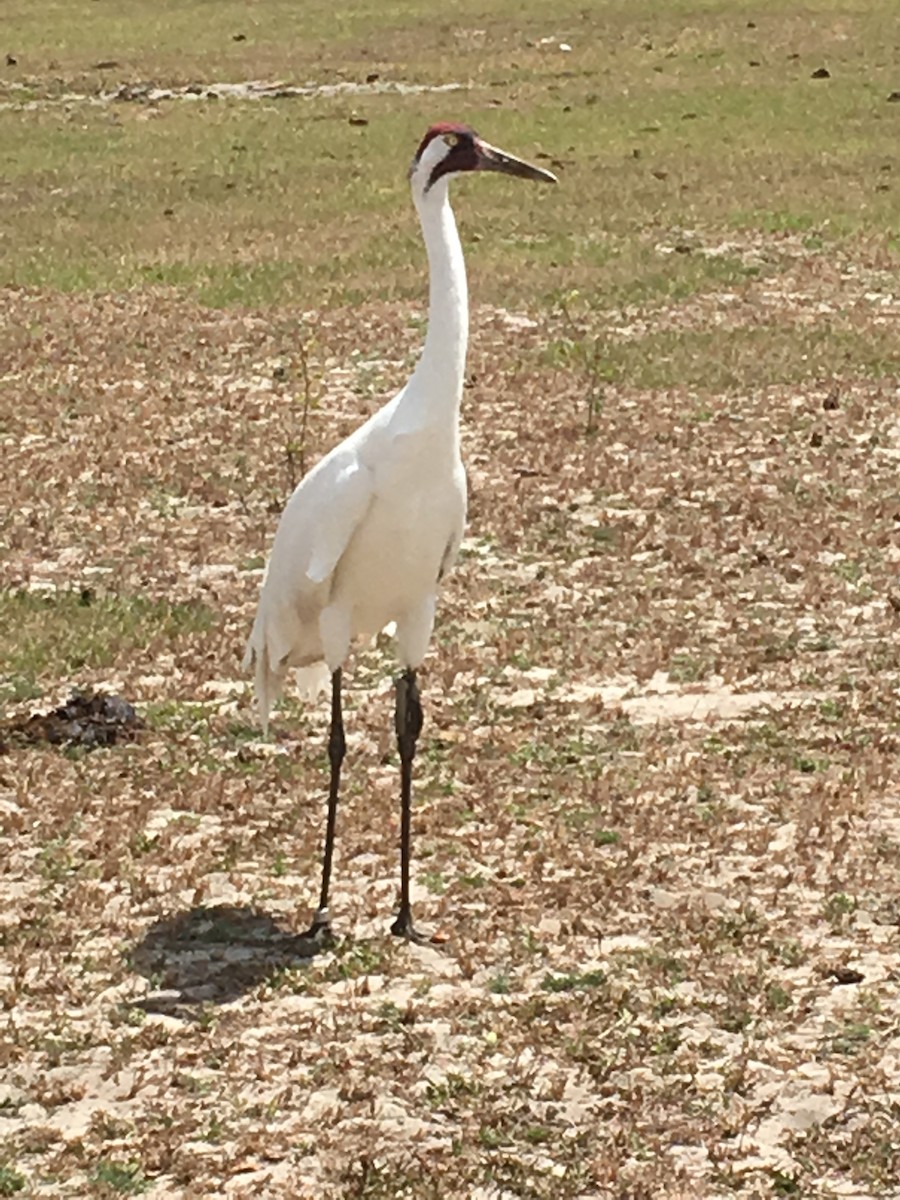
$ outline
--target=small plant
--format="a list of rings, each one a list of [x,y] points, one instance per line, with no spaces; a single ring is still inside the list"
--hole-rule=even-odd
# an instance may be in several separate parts
[[[217,1011],[214,1005],[207,1003],[201,1005],[196,1017],[196,1021],[198,1028],[205,1030],[211,1029],[215,1026],[217,1019]]]
[[[787,939],[782,942],[766,941],[765,948],[771,957],[778,962],[790,968],[798,967],[804,962],[806,954],[800,942],[795,939]]]
[[[675,996],[664,996],[653,1005],[653,1016],[657,1019],[664,1017],[678,1010],[680,1004]]]
[[[553,1135],[553,1131],[547,1127],[536,1125],[527,1128],[524,1132],[524,1137],[525,1141],[533,1145],[538,1145],[546,1142],[552,1139]]]
[[[483,887],[485,882],[484,876],[478,872],[468,874],[463,874],[458,877],[458,885],[465,887],[475,889]]]
[[[113,1025],[123,1025],[135,1028],[142,1026],[146,1022],[147,1013],[144,1009],[132,1004],[122,1003],[110,1012],[110,1020]]]
[[[668,666],[668,676],[674,682],[685,683],[696,682],[705,678],[710,674],[711,664],[701,657],[695,657],[686,653],[676,653],[671,659]]]
[[[451,1072],[446,1075],[442,1081],[428,1084],[426,1088],[426,1099],[431,1106],[438,1109],[443,1108],[453,1101],[467,1097],[472,1097],[477,1095],[480,1089],[478,1082],[470,1077]]]
[[[607,733],[607,740],[611,747],[620,752],[635,752],[640,750],[640,732],[626,715],[617,715],[609,727]]]
[[[855,900],[844,893],[833,893],[826,900],[824,906],[824,916],[835,931],[843,927],[846,918],[855,912],[857,905]]]
[[[793,761],[793,765],[800,773],[807,774],[813,774],[818,771],[826,769],[829,761],[825,758],[815,758],[803,755],[797,755]]]
[[[478,1140],[481,1145],[489,1149],[495,1149],[507,1143],[508,1139],[502,1131],[493,1126],[487,1125],[483,1125],[479,1131]]]
[[[791,1007],[792,1001],[790,993],[778,984],[772,983],[766,987],[765,994],[765,1001],[767,1009],[772,1012],[783,1011]]]
[[[856,584],[863,574],[864,568],[862,564],[857,561],[846,559],[842,559],[834,564],[832,569],[837,576],[843,580],[851,584]]]
[[[773,1194],[777,1196],[802,1196],[802,1189],[796,1175],[789,1175],[777,1169],[771,1168],[770,1173]]]
[[[149,1182],[144,1175],[140,1165],[134,1162],[122,1163],[101,1160],[96,1165],[91,1175],[92,1182],[107,1192],[125,1196],[142,1194],[149,1186]]]
[[[159,846],[160,838],[154,835],[149,835],[144,831],[139,831],[134,834],[129,843],[129,849],[134,857],[138,857],[151,852]]]
[[[819,713],[822,719],[830,723],[835,723],[846,718],[847,712],[847,706],[845,701],[836,699],[829,698],[822,701],[819,706]]]
[[[652,1051],[658,1055],[666,1056],[674,1054],[680,1045],[682,1040],[680,1032],[676,1029],[670,1029],[663,1032],[656,1041]]]
[[[335,947],[333,961],[329,963],[324,976],[330,982],[345,979],[355,978],[381,972],[384,967],[384,952],[379,943],[371,942],[342,942]]]
[[[221,1118],[214,1114],[210,1118],[205,1134],[203,1136],[205,1140],[211,1143],[217,1143],[221,1141],[226,1131],[225,1125]]]
[[[379,1024],[379,1032],[395,1032],[401,1028],[404,1023],[404,1012],[392,1001],[384,1001],[378,1006],[377,1017]]]
[[[764,916],[748,904],[737,911],[720,918],[718,922],[718,936],[738,946],[752,940],[766,930],[766,922]]]
[[[299,409],[299,422],[293,408],[284,448],[289,491],[293,492],[299,479],[306,475],[308,426],[310,412],[318,405],[318,395],[313,383],[311,368],[311,353],[315,345],[315,332],[302,334],[293,353],[299,370],[301,393]],[[290,373],[288,362],[280,362],[272,371],[273,382],[276,386],[288,380]]]
[[[840,1032],[832,1037],[830,1043],[830,1049],[833,1054],[852,1056],[858,1053],[869,1040],[872,1033],[871,1027],[865,1023],[848,1021]]]
[[[563,975],[546,975],[543,980],[541,986],[545,991],[557,993],[578,990],[584,990],[602,986],[606,980],[605,973],[600,969],[582,973],[574,973]]]
[[[431,870],[423,873],[422,879],[424,884],[430,893],[437,895],[443,894],[446,890],[446,881],[442,873],[437,870]]]
[[[41,872],[48,883],[58,883],[77,871],[77,864],[72,857],[67,844],[69,833],[65,832],[48,841],[40,851],[39,860]]]
[[[11,1197],[24,1190],[26,1183],[25,1177],[7,1164],[0,1164],[0,1197]]]
[[[556,355],[562,364],[579,372],[584,380],[586,413],[584,431],[588,436],[594,432],[597,417],[602,407],[606,385],[614,379],[614,371],[610,363],[609,341],[606,335],[594,328],[586,313],[577,313],[576,306],[580,298],[577,289],[558,294],[554,311],[562,325],[562,334],[555,344]]]
[[[719,1027],[730,1033],[739,1033],[746,1029],[752,1022],[753,1016],[749,1008],[735,1001],[726,1006],[722,1011],[718,1021]]]

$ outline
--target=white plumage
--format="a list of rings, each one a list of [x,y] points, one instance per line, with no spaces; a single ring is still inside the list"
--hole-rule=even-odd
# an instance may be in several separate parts
[[[404,871],[400,914],[393,931],[414,938],[408,903],[408,775],[421,718],[414,672],[425,656],[432,633],[439,582],[456,557],[463,532],[466,510],[466,477],[460,456],[459,420],[468,334],[468,304],[464,259],[448,196],[448,178],[460,170],[494,170],[552,182],[553,176],[489,146],[463,125],[432,126],[423,140],[410,171],[413,198],[420,219],[429,261],[429,326],[421,357],[407,385],[387,404],[321,460],[299,484],[286,505],[277,530],[245,659],[245,668],[254,670],[257,701],[264,728],[289,668],[298,668],[299,682],[311,686],[332,675],[332,783],[321,902],[311,934],[330,933],[327,897],[343,733],[340,712],[340,671],[354,640],[372,637],[390,623],[395,623],[398,659],[406,672],[398,682],[398,737],[404,771]]]
[[[317,464],[292,494],[279,524],[248,649],[248,664],[255,663],[255,683],[261,717],[265,724],[287,669],[326,666],[331,673],[345,661],[352,640],[372,636],[394,621],[399,657],[405,666],[418,667],[425,655],[432,628],[438,580],[454,560],[463,531],[466,506],[465,471],[459,455],[458,421],[447,396],[446,411],[420,423],[414,408],[417,392],[409,386]]]

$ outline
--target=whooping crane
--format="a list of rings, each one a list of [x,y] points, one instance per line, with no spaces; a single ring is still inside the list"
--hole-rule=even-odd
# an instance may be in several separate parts
[[[278,525],[245,658],[245,669],[254,668],[256,697],[264,730],[288,669],[296,667],[301,688],[331,677],[330,786],[319,905],[308,935],[321,943],[331,938],[329,895],[341,766],[345,752],[341,699],[342,668],[354,640],[370,638],[393,622],[401,671],[396,681],[395,727],[401,764],[401,885],[399,910],[390,931],[411,941],[425,941],[413,926],[410,901],[410,840],[412,764],[423,717],[415,674],[425,656],[432,632],[439,583],[457,556],[466,516],[466,475],[460,455],[459,419],[468,337],[468,295],[463,253],[448,196],[449,178],[460,172],[491,171],[552,183],[556,176],[492,147],[464,124],[435,124],[424,135],[408,174],[426,246],[429,268],[428,330],[421,356],[404,389],[326,456],[302,480],[288,501]]]

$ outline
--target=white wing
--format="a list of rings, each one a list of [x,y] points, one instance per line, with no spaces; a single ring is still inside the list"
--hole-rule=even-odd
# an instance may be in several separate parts
[[[340,466],[334,479],[328,482],[327,490],[323,488],[318,512],[314,516],[315,525],[309,559],[304,573],[313,584],[323,583],[333,572],[345,551],[353,534],[365,515],[373,496],[373,474],[354,458]],[[286,519],[290,511],[290,504],[285,513]]]
[[[354,454],[341,447],[342,453],[324,458],[299,485],[287,503],[277,529],[256,616],[245,655],[245,670],[255,665],[255,690],[264,728],[267,724],[268,712],[281,687],[288,666],[305,667],[322,661],[322,650],[318,626],[319,613],[328,601],[328,582],[368,510],[374,494],[374,474]]]

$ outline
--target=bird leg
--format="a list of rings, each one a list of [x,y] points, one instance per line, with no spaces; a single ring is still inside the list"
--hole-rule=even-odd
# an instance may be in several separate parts
[[[332,673],[332,691],[331,718],[328,745],[328,752],[331,768],[325,845],[323,859],[321,888],[319,905],[310,928],[305,936],[325,945],[333,940],[328,903],[335,835],[341,765],[345,754],[346,746],[343,726],[341,696],[342,669],[338,668]]]
[[[391,933],[417,943],[427,942],[427,938],[417,932],[412,923],[410,896],[411,789],[412,783],[412,764],[415,753],[417,739],[422,728],[423,718],[415,671],[408,667],[396,680],[396,702],[395,725],[401,764],[401,896],[398,914],[391,928]]]

